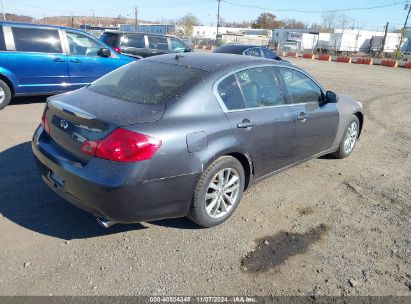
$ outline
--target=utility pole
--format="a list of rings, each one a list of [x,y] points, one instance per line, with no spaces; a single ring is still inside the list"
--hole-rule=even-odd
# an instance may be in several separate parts
[[[6,21],[6,16],[4,11],[3,0],[1,0],[1,6],[3,18],[4,21]]]
[[[92,21],[93,19],[92,23],[92,26],[95,26],[95,14],[94,10],[91,10],[93,18]]]
[[[380,51],[380,55],[382,55],[384,51],[385,47],[386,40],[388,32],[389,22],[387,22],[385,28],[385,33],[382,41],[382,45]]]
[[[220,22],[220,6],[221,0],[216,0],[218,1],[218,5],[217,20],[217,24],[216,39],[216,44],[218,41],[219,32]]]
[[[71,27],[74,28],[74,19],[72,11],[71,14]]]
[[[138,9],[137,7],[133,8],[135,9],[135,31],[138,31]]]
[[[396,50],[400,51],[401,49],[401,47],[405,33],[405,32],[407,25],[411,10],[411,4],[406,4],[405,9],[406,11],[408,7],[408,11],[407,16],[406,18],[403,29],[401,33],[400,42],[398,46],[398,49]]]

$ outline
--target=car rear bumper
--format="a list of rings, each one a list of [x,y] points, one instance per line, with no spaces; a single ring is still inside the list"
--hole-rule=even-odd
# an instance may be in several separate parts
[[[131,223],[185,216],[188,212],[198,174],[192,174],[148,181],[142,181],[141,176],[149,167],[149,161],[130,163],[119,163],[95,158],[87,163],[81,163],[55,144],[40,126],[34,134],[32,142],[32,149],[43,179],[47,185],[63,198],[82,209],[93,214],[98,217],[102,217],[120,223]]]

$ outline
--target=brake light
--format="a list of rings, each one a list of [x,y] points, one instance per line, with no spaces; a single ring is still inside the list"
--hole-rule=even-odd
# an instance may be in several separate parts
[[[81,148],[82,153],[104,159],[121,162],[133,162],[147,160],[152,158],[161,145],[161,140],[149,136],[124,129],[120,128],[114,131],[105,138],[99,141],[85,141]]]
[[[46,114],[47,110],[47,106],[46,106],[44,111],[42,115],[41,121],[41,125],[46,132],[50,134],[50,125],[48,121],[47,120]]]
[[[121,49],[119,48],[113,48],[115,52],[120,53],[121,53]]]

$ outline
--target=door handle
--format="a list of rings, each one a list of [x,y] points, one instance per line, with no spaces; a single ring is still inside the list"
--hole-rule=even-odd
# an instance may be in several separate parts
[[[244,119],[242,122],[237,124],[237,128],[251,128],[255,126],[255,123],[247,119]]]
[[[61,58],[55,57],[57,58],[53,58],[53,61],[56,62],[65,62],[65,60]]]
[[[299,120],[303,122],[305,122],[308,118],[308,116],[303,112],[302,112],[297,116],[297,120]]]
[[[78,59],[71,59],[70,62],[75,63],[80,63],[80,60]]]

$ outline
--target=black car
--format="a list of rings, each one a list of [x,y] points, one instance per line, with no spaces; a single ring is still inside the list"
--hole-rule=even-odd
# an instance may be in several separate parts
[[[281,60],[285,63],[291,64],[289,61],[285,60],[278,56],[277,52],[275,52],[268,48],[263,46],[254,45],[234,44],[226,44],[214,50],[214,53],[225,53],[251,56],[264,58],[276,60]]]
[[[282,170],[319,156],[332,153],[340,159],[350,155],[361,132],[363,117],[361,104],[350,97],[327,91],[307,73],[296,67],[283,64],[279,61],[225,54],[188,53],[179,55],[162,55],[139,60],[123,67],[74,92],[53,96],[47,100],[41,124],[33,135],[32,148],[38,162],[43,180],[56,192],[70,202],[96,215],[105,227],[118,223],[129,223],[184,216],[205,227],[217,225],[229,218],[239,204],[243,191],[252,185]]]
[[[100,39],[119,53],[145,58],[146,57],[171,53],[178,53],[191,52],[192,50],[183,40],[176,37],[169,36],[149,33],[130,32],[114,31],[110,30],[105,32],[101,35]]]

